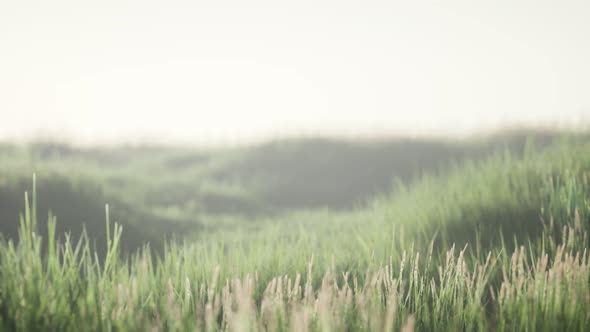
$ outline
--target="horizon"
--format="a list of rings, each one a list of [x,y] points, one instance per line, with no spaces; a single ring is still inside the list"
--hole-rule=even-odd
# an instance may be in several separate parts
[[[569,135],[586,134],[590,129],[590,123],[580,123],[576,125],[558,126],[554,125],[542,126],[521,125],[507,126],[452,135],[441,133],[437,135],[432,133],[427,134],[407,133],[385,133],[376,135],[368,134],[362,134],[348,135],[340,133],[310,133],[288,134],[245,139],[234,141],[227,140],[211,141],[164,141],[160,139],[113,140],[82,142],[71,139],[42,136],[34,136],[24,139],[0,139],[0,145],[28,146],[40,144],[46,144],[78,149],[158,148],[216,150],[222,149],[247,148],[280,142],[317,140],[326,141],[356,143],[373,143],[401,141],[441,142],[455,144],[483,141],[513,135],[523,135],[532,138],[536,135],[550,134],[561,135]]]

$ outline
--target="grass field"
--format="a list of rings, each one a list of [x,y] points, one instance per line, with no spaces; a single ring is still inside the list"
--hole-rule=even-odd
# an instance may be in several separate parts
[[[590,219],[590,141],[586,134],[505,135],[476,142],[451,142],[397,141],[391,142],[285,141],[247,149],[193,151],[165,148],[83,150],[59,146],[20,147],[9,145],[0,148],[0,196],[3,239],[0,243],[0,327],[5,331],[183,330],[408,331],[585,331],[590,330],[590,259],[588,255]],[[33,172],[37,173],[37,185],[30,185]],[[175,235],[163,244],[161,235]],[[59,226],[64,213],[66,226]],[[84,220],[87,233],[80,231]]]

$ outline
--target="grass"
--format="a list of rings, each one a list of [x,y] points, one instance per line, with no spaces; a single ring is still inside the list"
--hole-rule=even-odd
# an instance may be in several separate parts
[[[590,143],[568,139],[540,150],[529,145],[522,154],[506,151],[485,158],[459,162],[441,175],[426,175],[399,183],[392,193],[376,197],[367,206],[353,210],[301,210],[263,216],[248,220],[238,215],[214,219],[217,224],[187,240],[169,241],[161,252],[146,247],[132,254],[121,250],[123,229],[106,215],[106,256],[101,259],[87,235],[76,238],[57,234],[55,217],[50,215],[45,238],[39,235],[36,186],[26,199],[17,240],[0,240],[0,328],[11,331],[58,330],[289,330],[304,331],[379,330],[582,331],[590,329],[590,275],[588,251],[588,230],[590,226]]]

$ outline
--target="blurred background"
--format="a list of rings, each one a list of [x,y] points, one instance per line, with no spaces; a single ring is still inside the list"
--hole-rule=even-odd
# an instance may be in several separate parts
[[[590,4],[582,0],[553,1],[503,0],[486,3],[467,1],[235,1],[125,1],[103,1],[99,3],[59,0],[50,2],[25,0],[0,3],[0,138],[4,140],[29,140],[33,138],[56,138],[73,144],[166,143],[236,143],[302,135],[380,136],[385,135],[463,135],[515,125],[571,126],[587,119],[590,109],[590,22]]]
[[[521,155],[529,142],[542,147],[562,136],[562,131],[584,133],[590,116],[590,3],[586,1],[497,1],[486,3],[467,1],[169,1],[103,1],[95,3],[61,0],[4,2],[0,3],[0,221],[2,236],[15,237],[18,225],[18,211],[23,211],[23,192],[31,189],[32,173],[38,174],[39,214],[44,218],[50,210],[58,216],[59,230],[80,233],[84,224],[90,234],[104,237],[104,204],[111,203],[112,218],[125,224],[124,242],[130,249],[150,240],[156,248],[164,235],[181,234],[197,237],[207,232],[302,210],[348,211],[362,206],[374,196],[392,191],[394,181],[409,183],[423,173],[438,174],[460,160],[482,158],[507,148]]]

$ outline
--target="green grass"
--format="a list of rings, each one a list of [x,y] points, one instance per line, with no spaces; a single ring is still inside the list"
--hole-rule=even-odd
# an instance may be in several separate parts
[[[0,326],[5,330],[195,330],[383,330],[582,331],[590,329],[590,263],[587,251],[590,222],[590,144],[583,140],[566,139],[539,150],[529,144],[522,153],[508,151],[459,162],[437,175],[424,175],[400,182],[392,192],[372,199],[368,205],[351,210],[300,210],[250,217],[228,215],[202,221],[202,230],[185,240],[171,241],[160,252],[145,248],[135,253],[121,251],[123,228],[106,220],[105,258],[98,257],[88,237],[58,236],[54,216],[47,222],[37,212],[36,188],[27,198],[17,240],[3,239],[0,243]],[[42,239],[36,229],[47,226],[47,235]],[[229,187],[237,196],[245,193]]]
[[[497,151],[507,149],[517,157],[521,158],[528,137],[533,137],[538,147],[546,146],[563,135],[578,139],[587,139],[588,135],[537,131],[508,131],[486,138],[463,141],[447,141],[399,138],[363,141],[324,139],[294,139],[269,142],[261,145],[230,148],[146,147],[78,148],[61,144],[39,143],[26,146],[0,144],[0,220],[15,220],[23,207],[21,193],[30,189],[30,175],[35,172],[40,182],[38,212],[44,218],[50,211],[58,216],[57,233],[69,232],[77,239],[85,226],[90,239],[95,240],[101,257],[105,254],[104,204],[111,204],[111,218],[125,226],[126,230],[122,237],[122,250],[128,252],[141,247],[143,243],[150,242],[154,250],[161,252],[164,238],[178,233],[187,236],[203,236],[214,230],[224,230],[247,224],[259,225],[258,219],[284,219],[283,215],[304,210],[326,209],[340,214],[363,207],[375,197],[394,191],[391,181],[395,178],[407,185],[423,174],[447,174],[452,163],[462,163],[466,160],[482,160]],[[8,239],[18,235],[18,223],[2,222],[0,230]],[[47,236],[46,225],[40,224],[40,234]]]

